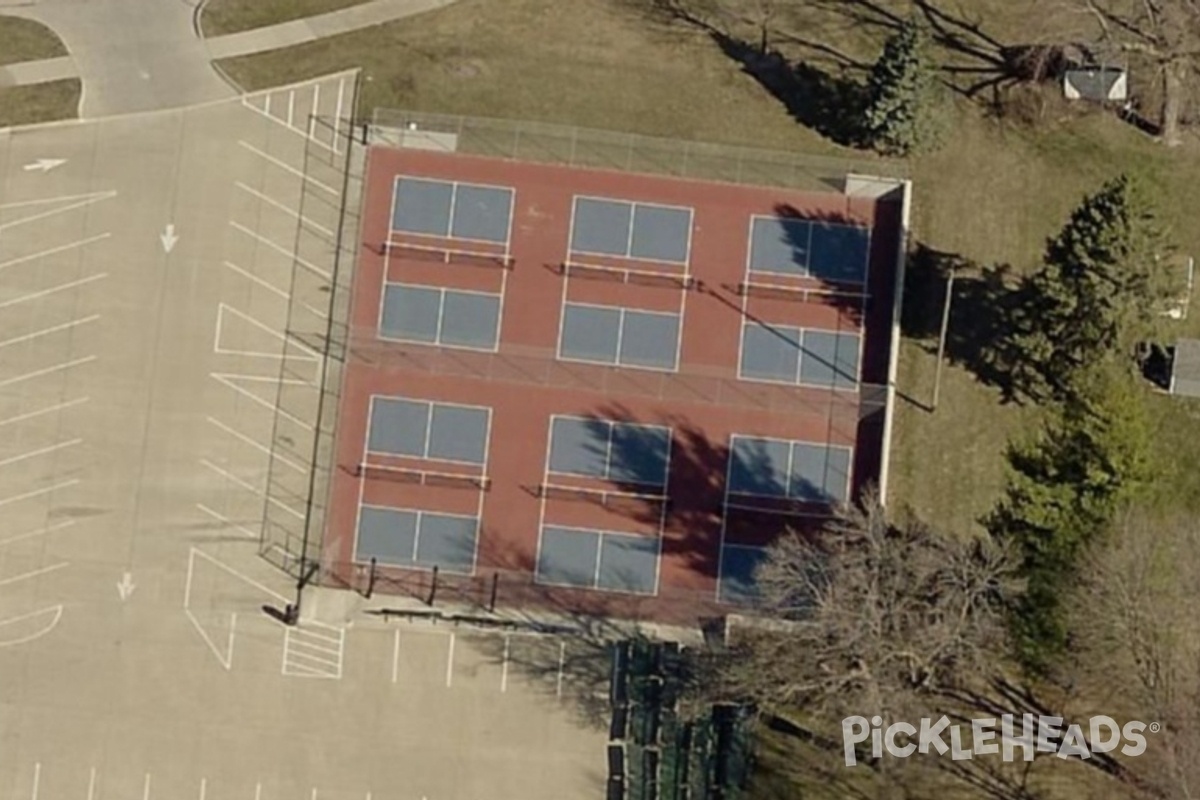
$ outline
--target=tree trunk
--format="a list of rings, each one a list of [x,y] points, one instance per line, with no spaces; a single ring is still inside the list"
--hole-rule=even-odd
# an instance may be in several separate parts
[[[1161,113],[1160,132],[1163,143],[1170,147],[1178,146],[1182,142],[1180,118],[1182,114],[1188,68],[1188,63],[1180,61],[1169,61],[1163,67],[1164,91]]]

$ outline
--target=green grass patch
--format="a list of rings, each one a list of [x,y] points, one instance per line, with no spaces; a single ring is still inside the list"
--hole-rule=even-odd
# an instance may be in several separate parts
[[[77,78],[23,86],[0,88],[0,128],[76,118],[81,91],[81,83]]]
[[[210,0],[204,7],[201,18],[201,27],[205,37],[213,37],[276,24],[334,11],[364,3],[369,0]]]
[[[36,21],[16,17],[0,16],[0,65],[4,65],[26,61],[49,59],[68,55],[67,49],[59,38],[50,28]]]

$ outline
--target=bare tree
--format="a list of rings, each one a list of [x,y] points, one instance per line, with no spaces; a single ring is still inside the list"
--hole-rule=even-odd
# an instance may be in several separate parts
[[[1160,134],[1164,143],[1172,147],[1181,143],[1181,124],[1185,103],[1200,65],[1200,0],[1071,0],[1079,5],[1098,27],[1105,41],[1154,70],[1161,85],[1162,93],[1159,108]]]
[[[1000,603],[1011,590],[1009,558],[989,540],[961,542],[944,538],[919,524],[892,525],[874,493],[869,493],[859,508],[851,508],[817,537],[790,535],[776,543],[758,574],[763,616],[777,623],[748,629],[736,637],[722,677],[726,689],[776,709],[822,706],[830,710],[891,716],[906,711],[907,699],[934,693],[968,675],[985,675],[1002,638]]]

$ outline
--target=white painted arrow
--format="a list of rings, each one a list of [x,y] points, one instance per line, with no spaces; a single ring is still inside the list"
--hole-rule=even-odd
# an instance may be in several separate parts
[[[26,171],[39,171],[46,172],[59,166],[66,163],[67,159],[39,159],[35,161],[24,165],[23,168]]]
[[[136,588],[133,582],[131,573],[125,571],[121,581],[117,583],[117,589],[122,601],[126,601]]]
[[[160,236],[161,243],[165,252],[169,254],[177,242],[179,237],[175,233],[175,228],[173,224],[168,224],[163,232]]]

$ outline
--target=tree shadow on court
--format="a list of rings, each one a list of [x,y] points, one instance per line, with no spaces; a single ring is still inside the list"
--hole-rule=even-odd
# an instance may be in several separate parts
[[[936,355],[950,276],[954,277],[945,347],[946,360],[967,369],[984,385],[998,389],[1004,403],[1019,403],[1034,399],[1032,384],[1028,378],[1030,366],[1014,340],[1022,320],[1021,309],[1029,299],[1024,285],[1009,264],[980,265],[958,254],[936,250],[920,242],[908,261],[904,291],[904,304],[901,325],[903,334],[908,338],[919,341],[926,352]]]

